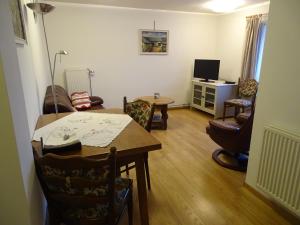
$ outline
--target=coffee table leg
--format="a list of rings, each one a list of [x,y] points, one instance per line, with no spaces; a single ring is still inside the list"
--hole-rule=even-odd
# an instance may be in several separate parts
[[[166,106],[168,105],[164,106],[161,108],[162,120],[162,127],[165,131],[167,128],[167,122],[168,116],[167,112],[168,106]]]
[[[145,178],[145,171],[143,154],[141,154],[135,161],[136,171],[137,185],[138,193],[139,205],[140,213],[141,225],[149,225],[148,205],[147,204],[147,194]]]

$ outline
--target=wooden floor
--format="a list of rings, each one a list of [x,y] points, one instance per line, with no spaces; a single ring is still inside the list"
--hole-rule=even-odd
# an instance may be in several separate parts
[[[211,117],[198,111],[186,109],[169,110],[168,131],[154,131],[150,132],[162,143],[163,148],[159,151],[149,153],[149,163],[151,178],[152,190],[148,193],[150,225],[257,225],[279,225],[290,224],[273,209],[267,204],[247,189],[244,185],[245,173],[229,170],[222,167],[215,163],[211,158],[211,153],[219,147],[209,138],[205,131],[208,121]],[[136,187],[134,190],[134,225],[139,225],[139,214]],[[123,217],[121,224],[123,225],[127,224],[127,218]],[[129,176],[134,179],[136,185],[134,170]]]

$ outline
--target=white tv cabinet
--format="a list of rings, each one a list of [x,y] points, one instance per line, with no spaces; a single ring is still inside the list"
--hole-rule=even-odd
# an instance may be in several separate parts
[[[192,80],[192,94],[191,107],[201,110],[214,115],[214,118],[222,118],[223,114],[224,101],[231,99],[236,98],[237,90],[237,84],[226,84],[220,81],[212,82],[204,82],[197,80]],[[230,113],[229,111],[225,114],[227,115]]]

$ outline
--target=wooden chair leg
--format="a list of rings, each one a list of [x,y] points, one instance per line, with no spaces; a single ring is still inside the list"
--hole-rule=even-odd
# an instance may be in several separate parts
[[[151,184],[149,171],[148,158],[148,153],[145,153],[144,161],[145,167],[146,176],[147,182],[148,190],[151,190]]]
[[[235,106],[235,115],[234,113],[235,117],[236,118],[239,112],[239,107],[237,106]]]

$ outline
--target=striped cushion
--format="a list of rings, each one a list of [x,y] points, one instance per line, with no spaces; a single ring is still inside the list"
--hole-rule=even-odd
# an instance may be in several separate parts
[[[89,96],[87,92],[83,91],[85,92],[75,92],[71,94],[72,105],[78,110],[82,110],[86,109],[91,108],[91,101]]]

